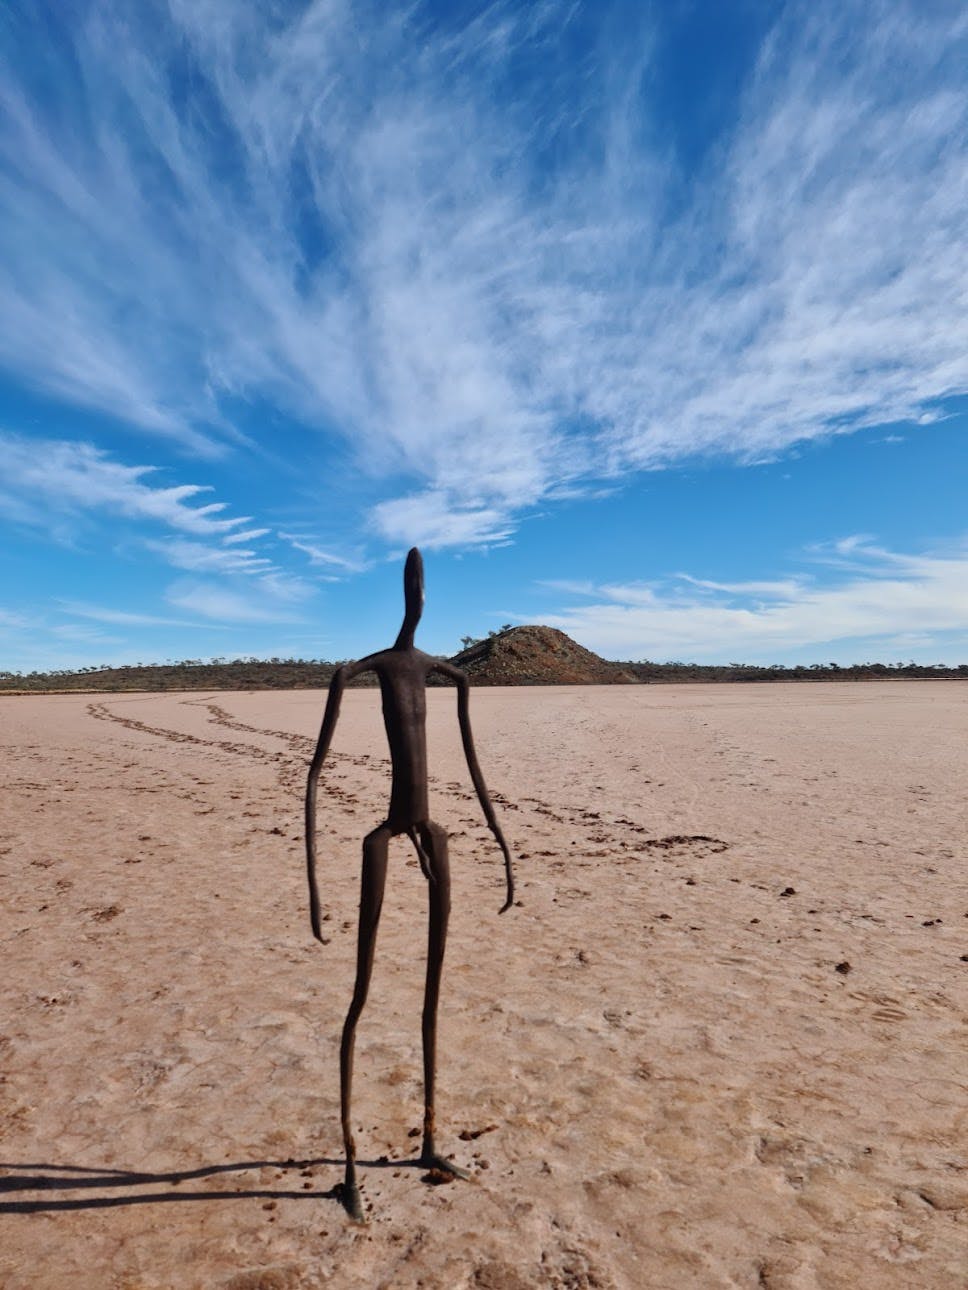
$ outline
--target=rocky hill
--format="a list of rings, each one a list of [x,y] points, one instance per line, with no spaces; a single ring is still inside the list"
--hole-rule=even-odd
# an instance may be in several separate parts
[[[510,628],[471,645],[449,661],[466,672],[474,685],[637,684],[639,679],[621,666],[607,661],[579,645],[562,631],[546,626],[523,626]]]

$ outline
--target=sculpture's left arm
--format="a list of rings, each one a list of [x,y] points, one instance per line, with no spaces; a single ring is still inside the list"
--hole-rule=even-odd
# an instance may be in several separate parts
[[[362,672],[369,670],[371,655],[365,659],[339,666],[331,679],[323,721],[318,741],[308,774],[305,804],[305,831],[307,872],[310,900],[311,927],[314,937],[323,944],[327,943],[322,934],[321,925],[322,918],[316,873],[316,798],[317,782],[332,740],[338,718],[342,696],[346,683]]]
[[[464,752],[471,778],[487,823],[501,850],[504,858],[506,882],[506,900],[499,912],[504,913],[513,904],[515,892],[513,869],[510,851],[498,821],[476,756],[469,717],[469,699],[470,683],[465,673],[448,663],[436,661],[431,670],[438,672],[456,682],[458,693],[458,717]]]

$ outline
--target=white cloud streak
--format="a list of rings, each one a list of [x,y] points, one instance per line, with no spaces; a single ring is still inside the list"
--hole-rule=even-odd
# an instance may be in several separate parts
[[[151,550],[161,555],[167,563],[177,568],[195,572],[254,575],[267,573],[274,568],[271,560],[257,555],[255,551],[249,549],[213,547],[183,539],[168,539],[163,541],[148,541],[144,544]]]
[[[366,568],[366,562],[361,555],[348,556],[336,553],[319,545],[317,541],[298,534],[279,532],[278,537],[287,542],[295,550],[308,557],[311,565],[339,571],[341,575],[360,572]]]
[[[73,601],[61,601],[61,607],[64,612],[72,616],[124,627],[150,626],[181,627],[197,627],[197,622],[168,617],[120,610]]]
[[[0,431],[0,460],[3,468],[0,480],[0,507],[14,520],[46,526],[69,515],[103,512],[137,521],[151,521],[199,537],[218,538],[249,522],[249,517],[223,518],[227,503],[216,502],[198,506],[189,504],[197,497],[212,490],[206,485],[153,486],[145,480],[155,472],[154,466],[129,466],[112,459],[107,453],[90,444],[28,438]]]
[[[240,543],[253,541],[269,534],[271,530],[268,528],[256,528],[225,535],[222,538],[223,545],[231,545]]]
[[[432,490],[418,495],[403,497],[379,503],[372,510],[373,526],[388,542],[405,545],[414,544],[430,549],[445,547],[498,544],[508,539],[514,528],[500,507],[461,507],[445,490]]]
[[[191,503],[211,489],[203,485],[152,486],[153,466],[125,466],[89,444],[33,440],[0,433],[0,454],[5,468],[0,492],[0,510],[20,523],[47,528],[63,539],[102,514],[131,520],[136,543],[174,568],[227,581],[219,590],[209,584],[179,583],[180,603],[209,617],[226,617],[231,621],[291,621],[289,606],[314,594],[310,583],[287,572],[255,547],[238,545],[243,540],[254,541],[272,531],[268,528],[240,530],[252,517],[224,517],[227,502]],[[167,620],[107,610],[83,612],[77,614],[119,624],[161,624]],[[175,534],[158,537],[144,536],[145,524],[175,530]],[[220,605],[219,613],[204,607]]]
[[[282,593],[273,597],[273,586],[260,586],[257,591],[234,588],[217,583],[188,580],[171,585],[166,594],[167,601],[176,607],[222,623],[279,623],[300,621],[285,604],[293,599],[283,587],[278,590]]]
[[[372,511],[372,530],[390,542],[463,545],[505,540],[522,508],[582,477],[666,466],[700,453],[759,460],[802,440],[888,421],[923,418],[937,401],[968,389],[968,260],[956,251],[968,241],[965,67],[968,21],[957,6],[822,4],[782,6],[743,97],[737,122],[692,175],[664,137],[650,95],[651,32],[608,46],[592,31],[587,62],[571,67],[558,54],[565,19],[595,26],[593,7],[491,5],[464,29],[433,27],[422,8],[322,0],[291,7],[171,0],[167,15],[104,2],[71,21],[72,52],[38,89],[21,79],[17,43],[41,39],[22,16],[7,23],[0,142],[0,229],[8,252],[0,266],[0,362],[50,393],[204,448],[231,435],[231,400],[262,397],[353,442],[363,469],[411,481]],[[521,57],[533,71],[511,85],[506,69]]]
[[[681,576],[668,583],[563,587],[586,596],[591,603],[575,605],[542,618],[607,657],[719,662],[738,661],[767,663],[797,657],[855,662],[898,648],[911,647],[912,624],[916,624],[917,644],[936,651],[950,648],[955,661],[963,657],[968,640],[968,544],[952,553],[919,555],[891,552],[854,538],[834,546],[850,552],[851,562],[842,566],[840,579],[820,585],[805,577],[759,582],[721,583]]]

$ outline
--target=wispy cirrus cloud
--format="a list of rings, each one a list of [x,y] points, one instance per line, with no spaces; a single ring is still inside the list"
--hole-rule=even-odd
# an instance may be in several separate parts
[[[198,499],[213,490],[207,484],[167,485],[152,482],[156,467],[125,464],[89,444],[32,439],[0,433],[0,452],[5,467],[0,492],[0,510],[19,523],[48,529],[61,538],[72,537],[76,528],[86,535],[88,526],[104,516],[127,519],[134,547],[151,553],[173,568],[222,581],[217,590],[212,583],[179,583],[176,601],[211,617],[224,616],[204,609],[224,599],[235,621],[291,621],[291,605],[309,598],[315,590],[310,582],[291,573],[251,543],[273,532],[270,528],[243,528],[252,521],[250,516],[227,517],[227,502],[198,503]],[[120,610],[75,610],[74,614],[120,625],[177,625],[168,620]]]
[[[286,532],[279,532],[278,537],[289,544],[292,549],[307,557],[311,565],[331,570],[330,579],[363,571],[368,565],[360,550],[351,555],[336,552],[320,544],[318,540],[303,535]]]
[[[161,541],[151,540],[144,542],[147,548],[160,555],[169,564],[177,568],[195,572],[235,575],[263,575],[275,569],[273,562],[267,557],[261,556],[251,549],[235,547],[211,546],[179,538],[169,538]]]
[[[194,627],[199,625],[193,621],[151,614],[127,611],[75,601],[63,600],[59,605],[62,611],[70,616],[123,627],[137,627],[141,626],[158,627]]]
[[[726,658],[765,663],[792,656],[833,658],[844,664],[924,645],[950,651],[955,662],[963,655],[968,636],[968,541],[948,553],[911,554],[887,550],[857,536],[809,550],[805,557],[826,565],[823,582],[808,573],[778,580],[723,583],[679,574],[652,584],[546,584],[584,601],[543,617],[546,622],[576,636],[581,642],[611,658],[683,659],[723,663]]]
[[[211,581],[187,580],[174,583],[167,591],[166,600],[173,606],[224,624],[290,623],[302,621],[294,611],[294,602],[303,597],[292,594],[293,589],[282,584],[263,583],[257,586],[233,586]]]
[[[89,623],[66,622],[49,625],[47,631],[52,638],[74,646],[87,647],[97,646],[99,648],[123,644],[123,638],[104,631],[100,628]]]
[[[204,448],[233,435],[232,400],[261,398],[353,444],[361,471],[406,481],[371,510],[370,531],[389,542],[468,546],[507,539],[521,510],[583,478],[665,466],[705,453],[755,461],[803,440],[884,422],[925,417],[939,401],[968,388],[965,257],[952,253],[968,236],[966,16],[946,6],[795,4],[780,7],[733,118],[693,172],[658,128],[662,106],[650,97],[658,18],[644,8],[627,40],[606,39],[605,7],[491,4],[472,21],[434,19],[428,8],[326,0],[267,7],[173,1],[166,11],[105,3],[72,15],[62,59],[52,48],[47,76],[30,85],[18,73],[18,43],[38,39],[24,14],[7,23],[0,226],[9,252],[0,268],[0,362],[52,393]],[[569,28],[580,28],[584,58],[561,57]]]
[[[267,535],[272,531],[268,528],[255,528],[229,534],[223,535],[222,540],[223,545],[231,545],[243,542],[250,542]]]
[[[71,515],[106,513],[134,520],[159,524],[188,534],[211,539],[222,538],[250,521],[250,517],[226,517],[227,502],[193,504],[202,495],[212,491],[211,486],[194,484],[167,486],[150,482],[157,468],[149,465],[126,466],[90,443],[31,438],[0,431],[0,459],[4,468],[0,482],[0,510],[18,522],[47,526],[52,522],[60,524]]]
[[[381,502],[372,509],[372,523],[377,532],[386,540],[395,544],[415,544],[430,549],[452,546],[465,546],[498,544],[508,539],[514,528],[504,508],[499,505],[488,506],[460,505],[452,495],[438,489]]]

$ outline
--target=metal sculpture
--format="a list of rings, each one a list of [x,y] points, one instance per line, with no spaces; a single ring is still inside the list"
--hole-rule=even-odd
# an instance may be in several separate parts
[[[356,1175],[355,1144],[350,1125],[355,1030],[367,996],[372,971],[376,934],[383,900],[390,838],[405,833],[414,846],[429,893],[429,939],[422,1027],[425,1101],[421,1166],[463,1179],[470,1175],[436,1151],[434,1104],[436,1068],[436,1030],[440,980],[450,907],[450,881],[446,831],[429,817],[426,736],[426,679],[434,671],[455,682],[458,688],[458,719],[467,766],[487,823],[503,853],[506,883],[505,913],[515,899],[511,854],[498,822],[475,753],[468,711],[469,680],[462,671],[413,647],[413,638],[424,604],[423,562],[416,547],[408,553],[404,572],[405,618],[393,647],[339,667],[331,680],[321,731],[308,776],[306,803],[306,843],[312,931],[323,945],[315,843],[316,785],[336,727],[343,690],[351,679],[369,671],[378,676],[392,768],[391,796],[387,818],[364,839],[356,977],[352,1000],[343,1029],[340,1053],[341,1114],[346,1163],[341,1199],[353,1220],[364,1221]]]

